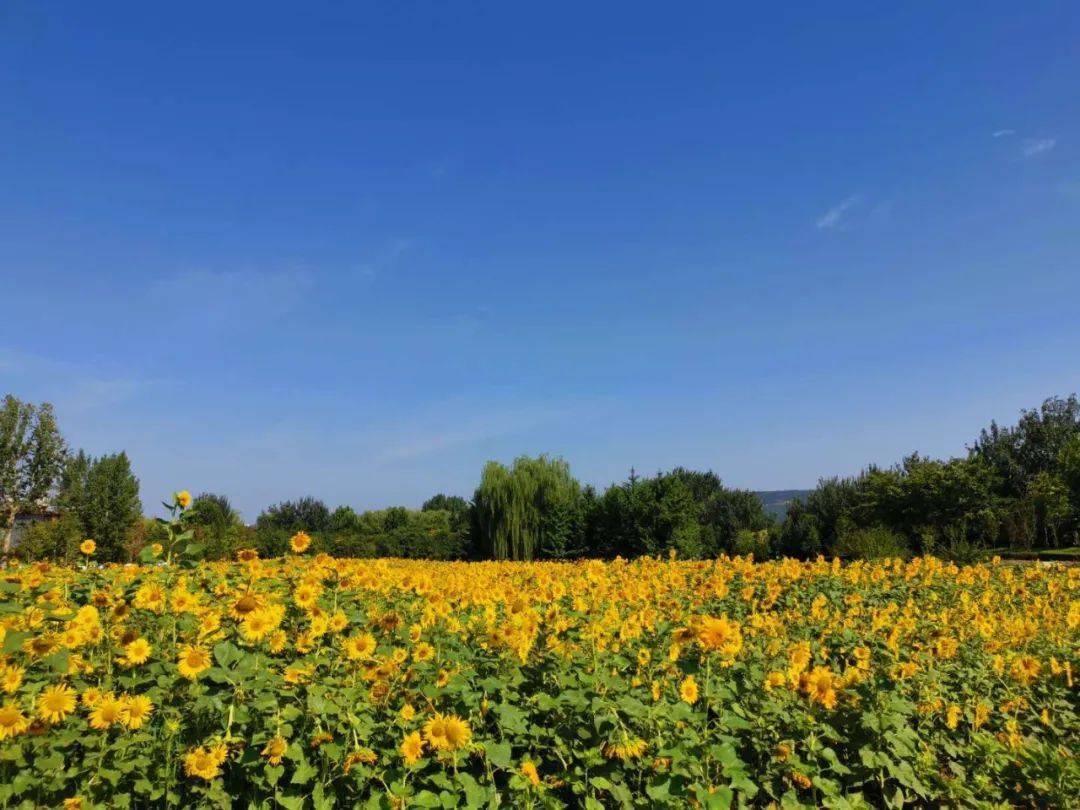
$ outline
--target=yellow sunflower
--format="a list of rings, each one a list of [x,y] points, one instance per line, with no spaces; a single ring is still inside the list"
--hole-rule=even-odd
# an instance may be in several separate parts
[[[303,531],[299,531],[290,538],[290,545],[294,553],[300,554],[307,550],[311,543],[311,537]]]
[[[39,694],[37,702],[37,714],[47,723],[54,724],[62,721],[66,716],[74,711],[76,706],[76,693],[72,688],[66,685],[59,685],[46,688]]]
[[[203,648],[189,645],[181,649],[177,665],[179,674],[189,680],[195,680],[199,674],[211,666],[211,659],[209,653]]]
[[[407,765],[411,766],[419,760],[423,753],[425,743],[419,732],[413,732],[406,736],[403,741],[400,749]]]
[[[29,726],[29,720],[22,712],[18,704],[12,700],[0,707],[0,740],[15,736],[24,732]]]

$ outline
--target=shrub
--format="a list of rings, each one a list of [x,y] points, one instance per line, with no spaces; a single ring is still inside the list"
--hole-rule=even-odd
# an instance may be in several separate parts
[[[773,555],[770,533],[767,529],[756,531],[743,529],[736,534],[733,545],[733,553],[741,556],[752,555],[757,560],[770,559]]]
[[[21,559],[28,561],[43,560],[65,561],[69,562],[78,558],[78,545],[84,539],[79,521],[71,515],[65,515],[58,518],[30,524],[15,551]]]
[[[874,526],[866,528],[856,528],[844,527],[833,547],[833,554],[841,558],[869,560],[887,558],[907,558],[910,554],[908,543],[903,536],[885,527]]]

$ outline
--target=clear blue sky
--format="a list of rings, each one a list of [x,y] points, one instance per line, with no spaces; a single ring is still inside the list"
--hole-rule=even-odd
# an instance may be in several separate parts
[[[102,3],[9,1],[0,6],[0,391],[55,403],[68,440],[93,452],[129,451],[148,507],[177,487],[229,493],[250,520],[269,502],[310,493],[359,508],[418,503],[437,490],[470,495],[484,461],[546,451],[564,456],[581,479],[598,485],[677,464],[716,470],[728,484],[757,488],[800,487],[917,449],[936,456],[959,454],[983,424],[1080,387],[1080,24],[1076,3],[635,4],[619,3]]]

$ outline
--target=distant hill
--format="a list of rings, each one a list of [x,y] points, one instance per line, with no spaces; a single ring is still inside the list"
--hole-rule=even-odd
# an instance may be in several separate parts
[[[766,512],[775,517],[782,520],[786,513],[787,504],[791,501],[796,499],[804,501],[812,490],[776,490],[774,491],[758,491],[754,493],[762,500]]]

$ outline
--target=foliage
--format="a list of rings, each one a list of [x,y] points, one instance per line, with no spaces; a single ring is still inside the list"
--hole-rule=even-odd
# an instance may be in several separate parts
[[[144,551],[145,566],[21,566],[7,570],[0,587],[0,799],[3,806],[165,807],[730,807],[1071,806],[1080,791],[1076,744],[1080,728],[1076,682],[1080,636],[1080,569],[1056,565],[1021,568],[994,563],[961,568],[930,558],[865,563],[712,561],[457,563],[336,559],[308,552],[266,561],[244,551],[241,562],[194,563],[186,518],[176,499],[162,527],[169,542]],[[289,548],[307,547],[302,535]]]
[[[35,560],[52,560],[70,562],[77,559],[79,554],[78,546],[85,538],[81,524],[72,514],[63,514],[57,518],[34,522],[27,529],[21,538],[16,551],[20,559],[29,562]]]
[[[868,529],[881,526],[903,537],[905,544],[917,552],[942,554],[951,559],[974,560],[991,548],[1003,546],[1060,548],[1080,544],[1080,403],[1074,395],[1066,399],[1050,398],[1038,409],[1024,410],[1016,426],[1003,428],[994,423],[982,432],[966,458],[935,460],[912,454],[890,469],[871,467],[856,477],[823,479],[803,504],[792,502],[780,532],[780,547],[786,553],[808,558],[823,550],[837,551],[842,527]]]
[[[67,461],[62,477],[57,502],[62,512],[75,518],[81,528],[83,538],[91,538],[96,542],[98,559],[108,561],[128,560],[133,555],[132,533],[141,518],[142,506],[139,497],[139,482],[133,473],[126,452],[93,458],[81,451]]]
[[[882,559],[907,557],[910,552],[903,535],[883,526],[875,526],[860,528],[842,523],[833,551],[836,556],[845,559],[877,560]]]
[[[211,493],[202,493],[194,498],[187,513],[188,524],[192,527],[194,540],[201,546],[203,555],[210,559],[232,558],[238,550],[254,544],[253,532],[243,524],[237,511],[232,505],[227,496]]]
[[[445,511],[450,513],[450,521],[454,531],[468,531],[471,523],[471,504],[460,496],[449,496],[440,493],[430,498],[422,504],[421,511]]]
[[[573,519],[581,494],[580,485],[570,474],[568,464],[561,459],[550,459],[543,455],[536,458],[521,456],[509,468],[493,460],[485,466],[473,500],[477,541],[485,556],[495,559],[530,560],[542,555],[557,557],[564,556],[572,549]]]
[[[313,497],[308,496],[294,501],[287,501],[271,506],[258,516],[256,526],[261,530],[276,530],[290,534],[300,531],[311,533],[323,532],[329,528],[331,512],[324,502]]]
[[[641,478],[632,472],[627,481],[605,491],[586,516],[587,539],[584,545],[587,555],[609,557],[665,554],[673,551],[686,558],[710,557],[735,550],[740,532],[766,530],[771,524],[759,498],[750,492],[725,488],[714,473],[676,469],[650,478]]]
[[[0,529],[3,533],[3,553],[9,552],[16,515],[25,512],[37,512],[47,505],[49,495],[61,472],[66,452],[66,445],[59,431],[52,406],[48,402],[37,406],[23,402],[7,394],[0,409]]]

